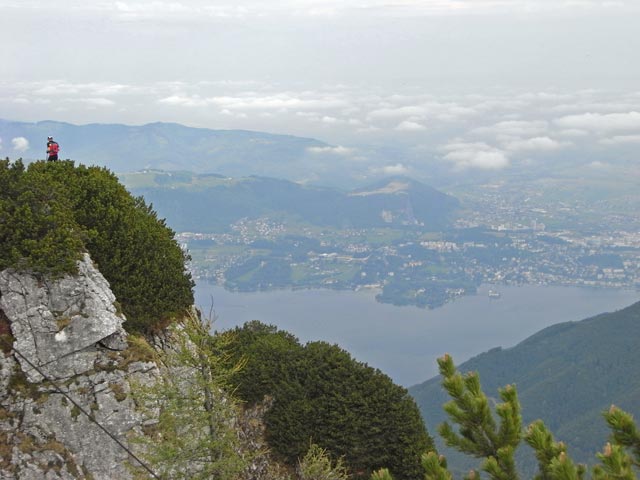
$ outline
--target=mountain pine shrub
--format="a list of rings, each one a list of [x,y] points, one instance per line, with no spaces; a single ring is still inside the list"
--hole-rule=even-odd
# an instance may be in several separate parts
[[[9,267],[32,270],[55,277],[76,270],[76,264],[84,247],[82,228],[75,222],[71,203],[66,195],[61,195],[49,176],[40,172],[26,170],[22,160],[11,164],[8,158],[0,162],[0,270]]]
[[[175,317],[182,314],[193,302],[193,281],[184,266],[188,258],[174,239],[174,233],[141,197],[133,197],[110,171],[105,168],[76,165],[72,161],[48,162],[41,161],[30,164],[27,169],[21,161],[12,163],[7,159],[0,163],[0,269],[11,267],[57,276],[76,271],[76,263],[83,251],[88,251],[102,273],[109,282],[128,320],[125,324],[128,330],[150,331],[164,327]]]
[[[353,359],[348,353],[337,346],[322,342],[313,342],[303,345],[292,335],[254,320],[233,331],[236,359],[245,358],[247,364],[232,380],[241,399],[249,403],[261,402],[265,396],[273,397],[273,405],[265,416],[267,440],[274,454],[293,467],[311,442],[327,452],[334,459],[342,458],[345,466],[354,478],[367,478],[375,470],[385,466],[398,480],[413,480],[422,477],[420,454],[434,447],[415,403],[404,388],[396,385],[383,373]]]

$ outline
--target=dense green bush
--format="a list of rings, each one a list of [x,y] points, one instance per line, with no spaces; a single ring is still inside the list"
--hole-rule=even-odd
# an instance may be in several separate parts
[[[68,198],[57,191],[49,176],[36,172],[26,171],[24,165],[20,160],[12,164],[6,159],[0,162],[0,269],[12,266],[18,268],[31,269],[45,274],[57,276],[75,270],[77,261],[83,248],[82,231],[74,219],[71,205]]]
[[[321,342],[312,342],[303,347],[294,336],[258,322],[252,322],[234,331],[236,346],[236,359],[245,357],[247,364],[233,381],[238,385],[237,394],[244,400],[251,403],[260,401],[266,396],[273,396],[273,405],[266,415],[267,438],[273,451],[292,466],[303,456],[311,441],[329,452],[333,458],[344,457],[345,464],[354,475],[365,475],[382,466],[388,467],[397,479],[413,479],[421,477],[420,454],[434,447],[414,402],[404,388],[394,385],[389,377],[374,369],[352,359],[348,353],[337,346]]]
[[[128,319],[126,326],[131,330],[146,331],[161,327],[193,303],[192,280],[185,268],[187,257],[174,239],[174,233],[141,198],[133,197],[119,182],[116,176],[104,168],[76,165],[71,161],[31,163],[27,169],[19,160],[13,164],[6,160],[0,164],[0,268],[13,267],[30,269],[40,273],[57,275],[74,272],[75,262],[83,250],[88,251],[102,273],[109,282]]]

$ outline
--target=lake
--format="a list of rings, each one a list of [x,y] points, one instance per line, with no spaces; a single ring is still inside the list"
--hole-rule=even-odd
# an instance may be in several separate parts
[[[618,310],[639,300],[640,294],[634,290],[602,289],[550,286],[492,287],[501,293],[500,299],[488,298],[489,286],[480,286],[477,295],[463,297],[438,309],[428,310],[415,307],[398,307],[376,302],[372,291],[339,291],[319,289],[303,290],[283,290],[249,293],[230,292],[221,287],[200,281],[195,288],[196,304],[208,315],[212,302],[218,318],[215,330],[225,330],[254,319],[274,325],[295,335],[303,342],[321,340],[337,344],[351,353],[353,357],[383,371],[397,383],[407,387],[424,381],[437,374],[436,358],[450,352],[457,364],[498,345],[504,348],[513,346],[544,327],[560,322],[581,320],[600,313]]]

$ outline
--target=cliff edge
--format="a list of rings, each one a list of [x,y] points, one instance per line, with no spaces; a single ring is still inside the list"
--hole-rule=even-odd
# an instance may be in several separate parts
[[[131,382],[149,382],[157,376],[157,365],[143,357],[136,358],[134,349],[128,348],[127,335],[121,326],[125,319],[119,312],[115,298],[106,281],[86,253],[78,265],[78,273],[51,280],[33,274],[7,269],[0,273],[0,331],[2,340],[0,362],[0,479],[64,478],[123,479],[132,478],[127,463],[135,463],[123,446],[131,448],[128,441],[131,435],[141,431],[143,420],[129,394]],[[105,428],[114,438],[105,433],[97,424]]]

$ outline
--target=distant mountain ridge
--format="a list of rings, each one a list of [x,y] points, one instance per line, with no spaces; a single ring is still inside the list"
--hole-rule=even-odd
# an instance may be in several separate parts
[[[336,158],[327,158],[317,153],[332,148],[328,144],[314,139],[242,130],[216,130],[188,127],[180,124],[160,122],[137,126],[117,124],[96,124],[78,125],[54,121],[43,121],[35,123],[0,120],[0,136],[7,152],[13,138],[24,137],[29,141],[29,149],[22,152],[12,152],[12,155],[21,155],[29,159],[44,158],[47,135],[53,135],[60,143],[61,148],[60,157],[72,159],[87,164],[103,165],[116,172],[129,172],[147,168],[169,170],[187,170],[199,173],[219,173],[231,176],[262,175],[297,180],[310,179],[326,160],[336,163]]]
[[[189,231],[208,232],[225,230],[231,224],[242,218],[258,218],[264,216],[289,219],[315,225],[340,228],[370,228],[390,226],[410,226],[419,225],[427,230],[441,230],[447,226],[459,204],[458,200],[419,182],[400,177],[395,177],[375,184],[368,188],[346,192],[334,188],[303,185],[285,180],[256,176],[235,178],[212,174],[193,174],[189,172],[145,171],[120,175],[121,180],[135,195],[143,195],[176,231]]]
[[[516,384],[522,405],[525,425],[538,418],[542,419],[558,439],[566,442],[576,460],[593,463],[595,451],[600,451],[609,433],[600,413],[614,404],[634,414],[637,419],[640,415],[640,356],[637,349],[640,344],[640,302],[616,312],[602,314],[582,321],[562,323],[544,329],[512,348],[507,349],[495,348],[459,365],[459,371],[478,371],[484,391],[489,396],[497,398],[497,389],[508,384]],[[439,376],[408,389],[416,400],[429,429],[432,430],[445,419],[441,404],[448,400],[441,387]]]

